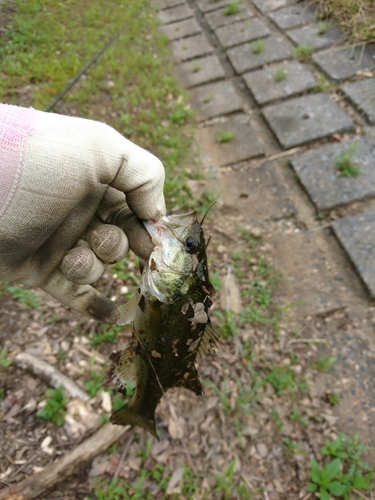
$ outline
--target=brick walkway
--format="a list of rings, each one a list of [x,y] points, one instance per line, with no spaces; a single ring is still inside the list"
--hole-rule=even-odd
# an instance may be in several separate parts
[[[215,223],[224,231],[217,236],[233,233],[237,225],[255,231],[261,231],[273,253],[275,266],[284,274],[282,293],[286,303],[294,303],[294,308],[287,310],[303,325],[316,318],[316,334],[324,339],[328,354],[337,357],[334,373],[327,375],[326,390],[339,391],[344,402],[336,407],[343,431],[349,433],[359,430],[367,443],[375,446],[375,393],[374,389],[375,369],[375,161],[375,45],[347,47],[343,43],[343,34],[334,22],[321,22],[311,5],[290,0],[243,0],[240,11],[231,15],[224,14],[230,0],[153,0],[160,8],[159,13],[182,85],[189,90],[191,105],[197,116],[197,140],[200,150],[200,162],[205,167],[210,191],[218,190],[220,194]],[[361,169],[356,177],[343,177],[338,170],[339,158],[342,164],[345,156]],[[228,142],[219,142],[218,137],[224,133],[233,139]],[[295,57],[296,51],[306,57]]]

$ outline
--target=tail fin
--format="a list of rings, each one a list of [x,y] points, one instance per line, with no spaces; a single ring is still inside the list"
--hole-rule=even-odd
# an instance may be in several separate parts
[[[124,407],[117,411],[112,414],[110,420],[113,424],[122,425],[136,425],[143,428],[159,439],[157,433],[155,425],[155,421],[142,416],[129,408],[129,405],[125,405]]]

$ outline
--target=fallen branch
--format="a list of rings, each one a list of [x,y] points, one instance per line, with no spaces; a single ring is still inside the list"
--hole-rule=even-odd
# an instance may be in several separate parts
[[[116,426],[108,422],[89,438],[70,452],[66,453],[58,462],[45,467],[43,471],[39,472],[15,485],[0,491],[0,500],[32,500],[51,487],[77,471],[81,465],[85,462],[91,461],[95,456],[104,451],[114,443],[126,432],[130,429],[130,426]]]
[[[90,396],[73,381],[51,365],[44,361],[26,352],[21,352],[15,356],[13,362],[20,368],[29,370],[36,376],[37,376],[43,380],[49,385],[55,388],[62,386],[72,397],[81,399],[82,401],[86,402],[90,400]]]

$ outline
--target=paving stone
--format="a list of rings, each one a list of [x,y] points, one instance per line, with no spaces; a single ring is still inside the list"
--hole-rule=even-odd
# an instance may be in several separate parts
[[[344,39],[344,33],[338,28],[340,27],[329,25],[325,33],[319,33],[319,24],[314,23],[314,24],[303,26],[303,27],[287,31],[286,33],[296,45],[310,45],[315,50],[323,49],[330,46],[334,43]]]
[[[253,0],[253,2],[260,11],[264,14],[277,9],[291,5],[296,4],[296,0]]]
[[[278,66],[274,66],[250,73],[244,75],[244,79],[247,86],[252,93],[257,102],[262,105],[276,99],[287,97],[297,94],[315,87],[316,81],[311,72],[303,65],[295,61],[290,61]],[[281,81],[275,81],[275,75],[279,71],[284,71],[287,77]]]
[[[197,4],[200,11],[204,13],[208,12],[224,7],[228,4],[228,0],[197,0]]]
[[[205,14],[205,18],[208,24],[212,30],[214,30],[222,26],[229,25],[241,20],[253,17],[253,14],[247,9],[242,5],[239,12],[235,14],[229,15],[225,15],[225,8],[211,12]]]
[[[170,46],[171,46],[174,56],[175,60],[179,62],[184,61],[209,54],[213,53],[213,49],[203,34],[199,34],[194,36],[171,42]]]
[[[241,74],[247,71],[259,68],[266,64],[278,61],[292,57],[293,51],[290,43],[285,40],[285,38],[280,35],[272,35],[264,39],[265,47],[260,53],[254,53],[254,44],[257,42],[248,43],[229,49],[226,53],[237,73]]]
[[[180,64],[178,70],[181,76],[181,80],[183,81],[186,88],[190,88],[199,85],[220,79],[225,77],[225,72],[216,54],[202,58],[193,60]]]
[[[370,124],[375,125],[375,78],[372,78],[348,84],[342,87],[343,92],[346,94],[353,103],[366,117]]]
[[[258,167],[235,171],[230,171],[223,174],[220,180],[221,188],[222,186],[220,199],[223,203],[223,209],[228,217],[228,213],[232,215],[237,224],[241,221],[247,225],[255,225],[257,228],[261,222],[272,220],[279,220],[283,218],[291,217],[296,214],[296,208],[284,184],[280,178],[274,164],[269,163]]]
[[[270,19],[272,19],[279,28],[284,29],[289,29],[301,26],[312,22],[316,20],[316,12],[314,8],[308,6],[308,4],[298,4],[273,12],[268,15]]]
[[[251,123],[249,116],[243,114],[229,118],[223,123],[203,128],[199,132],[200,147],[207,150],[213,164],[217,166],[223,166],[233,164],[245,160],[258,157],[264,154],[264,147],[259,140],[256,132]],[[220,137],[225,133],[229,133],[233,134],[233,139],[227,142],[220,142]]]
[[[329,210],[335,207],[356,201],[375,194],[375,147],[361,139],[325,145],[315,150],[306,152],[291,159],[291,165],[298,174],[301,182],[319,210]],[[355,142],[359,144],[353,154],[353,163],[360,165],[361,173],[355,177],[343,177],[338,170],[336,163],[338,157],[349,150],[350,146]]]
[[[317,245],[318,235],[314,232],[302,231],[298,233],[283,235],[273,235],[265,241],[270,245],[273,257],[273,264],[275,268],[280,270],[283,276],[283,294],[287,303],[293,303],[293,307],[290,311],[290,314],[300,317],[308,315],[323,314],[341,307],[347,303],[347,292],[342,291],[337,275],[337,263],[330,253],[322,251]]]
[[[375,244],[375,210],[369,210],[369,211],[359,214],[342,218],[335,221],[332,226],[336,235],[345,249],[371,294],[375,298],[375,270],[374,266]]]
[[[270,33],[265,24],[257,18],[253,18],[251,19],[243,20],[233,24],[219,28],[214,31],[221,44],[225,48],[237,45],[263,37],[267,37]]]
[[[313,59],[324,72],[330,77],[335,80],[343,80],[356,75],[359,71],[375,69],[375,61],[368,52],[360,47],[346,47],[341,49],[335,49],[325,53],[313,55]]]
[[[177,40],[185,37],[190,36],[201,33],[201,29],[197,21],[193,18],[183,20],[178,22],[162,26],[161,29],[167,36],[169,41]]]
[[[157,1],[153,1],[152,3],[157,5],[160,9],[166,9],[177,6],[178,5],[184,4],[186,2],[183,0],[155,0]]]
[[[351,120],[341,109],[327,94],[320,93],[291,99],[285,102],[268,106],[263,109],[263,113],[267,121],[283,147],[288,148],[295,146],[336,133],[353,130],[353,124]]]
[[[188,18],[193,16],[193,13],[186,3],[164,10],[161,10],[158,15],[163,24],[167,24],[171,23]]]
[[[207,119],[222,115],[233,113],[242,109],[241,101],[232,83],[228,81],[224,81],[198,87],[191,90],[190,94],[192,107],[197,113],[201,120]]]

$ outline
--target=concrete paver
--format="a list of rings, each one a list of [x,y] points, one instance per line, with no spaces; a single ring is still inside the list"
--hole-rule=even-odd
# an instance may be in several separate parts
[[[185,0],[158,0],[155,2],[160,9],[165,9],[177,6],[178,5],[185,4]]]
[[[323,53],[314,55],[313,59],[322,70],[331,78],[338,81],[346,79],[355,76],[358,72],[375,68],[375,59],[372,58],[370,54],[365,51],[360,47],[352,47],[354,46],[336,49]]]
[[[371,78],[364,80],[347,84],[342,87],[343,91],[360,111],[365,115],[369,123],[375,125],[375,78]]]
[[[254,72],[249,73],[244,75],[244,79],[246,84],[258,103],[262,105],[276,99],[287,97],[312,89],[316,85],[316,81],[313,75],[307,68],[296,61],[292,61],[279,65],[270,67]],[[278,77],[283,79],[279,82]],[[279,75],[285,75],[285,78],[281,76]]]
[[[266,64],[283,60],[292,57],[293,51],[290,43],[281,35],[272,35],[262,40],[264,41],[264,48],[259,52],[257,51],[256,42],[248,43],[232,48],[227,51],[227,55],[230,61],[237,73],[241,74],[248,71],[262,67]]]
[[[194,36],[171,42],[171,46],[174,57],[177,62],[181,62],[210,54],[213,52],[213,48],[208,42],[206,38],[203,34],[199,34]]]
[[[246,8],[243,5],[238,12],[234,14],[230,15],[225,15],[226,8],[224,8],[205,14],[205,18],[207,22],[211,29],[215,30],[219,27],[232,24],[241,20],[246,19],[253,17],[253,14]]]
[[[226,48],[230,47],[254,40],[259,38],[268,36],[270,33],[266,25],[260,20],[256,18],[249,19],[246,19],[230,25],[219,28],[215,30],[215,34],[223,47]]]
[[[191,90],[191,101],[193,109],[197,113],[200,120],[203,120],[240,111],[242,108],[242,104],[233,84],[228,81],[222,81],[195,88]]]
[[[206,13],[204,12],[209,12],[226,6],[228,2],[226,1],[228,0],[197,0],[197,5],[201,12]]]
[[[263,109],[263,113],[267,121],[283,147],[288,148],[303,144],[313,140],[320,139],[336,133],[353,130],[353,122],[328,95],[321,93],[296,98],[277,104],[267,106]]]
[[[186,3],[181,5],[180,5],[160,11],[158,15],[163,24],[167,24],[188,18],[193,16],[193,13]]]
[[[307,4],[297,4],[270,13],[268,16],[280,29],[289,29],[301,26],[312,22],[316,20],[316,10]]]
[[[371,210],[357,215],[344,217],[338,220],[333,223],[333,228],[338,238],[350,257],[368,288],[373,298],[375,298],[375,281],[374,266],[375,244],[374,236],[375,232],[375,211]]]
[[[265,151],[264,146],[259,140],[255,129],[252,125],[249,116],[242,114],[233,117],[229,117],[225,122],[201,129],[199,136],[201,147],[205,149],[215,165],[222,166],[233,164],[245,160],[258,157],[263,155]],[[221,141],[227,133],[232,134],[232,138],[226,142]]]
[[[330,25],[327,27],[327,31],[320,33],[321,28],[319,24],[315,23],[287,31],[286,33],[293,42],[297,45],[307,45],[316,50],[332,46],[333,43],[336,43],[344,39],[344,35],[338,27]]]
[[[375,157],[369,144],[362,140],[350,140],[339,143],[325,145],[318,149],[312,150],[292,158],[290,162],[313,201],[319,210],[327,210],[362,199],[369,196],[375,196]],[[360,174],[355,177],[345,177],[341,175],[337,167],[337,159],[344,153],[350,150],[354,142],[358,145],[354,150],[351,161],[360,166]]]
[[[264,14],[271,11],[284,7],[298,3],[295,1],[297,0],[254,0],[254,2],[253,2],[260,11]]]
[[[181,79],[184,83],[185,88],[189,88],[214,81],[225,77],[225,72],[217,56],[215,55],[212,55],[197,59],[186,62],[180,64],[178,69]]]
[[[162,30],[167,36],[169,41],[177,40],[185,37],[190,36],[201,33],[201,29],[195,18],[191,18],[184,20],[162,26]]]
[[[273,220],[278,220],[284,217],[292,217],[296,212],[296,208],[285,186],[272,163],[268,163],[259,167],[237,172],[231,171],[223,175],[220,180],[222,187],[222,200],[224,205],[228,208],[231,213],[236,214],[236,219],[242,221],[246,224],[254,225],[258,227],[262,221]]]

